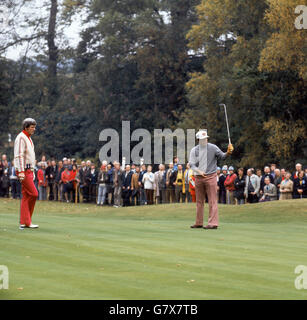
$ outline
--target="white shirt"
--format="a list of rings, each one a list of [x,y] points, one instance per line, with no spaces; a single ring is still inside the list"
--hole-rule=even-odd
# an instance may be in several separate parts
[[[154,189],[154,174],[151,172],[146,172],[143,176],[142,181],[144,184],[144,189]]]
[[[16,170],[16,171],[20,172],[24,172],[26,167],[26,165],[30,165],[31,169],[35,167],[35,156],[34,145],[32,140],[30,136],[29,138],[24,132],[22,132],[16,137],[14,147],[14,162]]]

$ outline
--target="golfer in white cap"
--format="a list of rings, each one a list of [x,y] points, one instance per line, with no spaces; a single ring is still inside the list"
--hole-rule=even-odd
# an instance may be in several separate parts
[[[217,160],[219,159],[224,160],[229,155],[231,155],[234,149],[231,143],[229,145],[226,153],[222,152],[217,146],[208,142],[207,130],[201,130],[196,134],[196,138],[199,140],[199,144],[193,148],[190,153],[190,157],[189,161],[191,168],[194,172],[195,178],[196,204],[197,204],[196,213],[196,223],[190,227],[193,228],[217,229],[219,224],[217,201]],[[203,227],[204,211],[204,200],[207,195],[209,206],[209,217],[207,226]]]

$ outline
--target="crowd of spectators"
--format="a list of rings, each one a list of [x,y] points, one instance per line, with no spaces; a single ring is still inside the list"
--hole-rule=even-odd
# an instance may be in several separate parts
[[[149,205],[165,203],[196,202],[195,189],[195,177],[188,163],[184,166],[178,163],[178,158],[175,157],[173,162],[166,166],[161,163],[154,173],[153,166],[144,164],[140,166],[134,164],[122,166],[119,162],[108,163],[104,160],[99,168],[89,160],[78,163],[75,159],[64,158],[60,161],[48,160],[43,156],[35,168],[35,185],[38,191],[40,200],[93,203],[101,206],[106,205],[115,207],[137,205]],[[303,169],[302,165],[297,163],[293,172],[278,167],[274,164],[264,167],[264,170],[251,168],[247,169],[246,174],[244,168],[238,168],[236,173],[234,167],[225,165],[221,168],[217,167],[217,186],[218,202],[222,204],[241,204],[297,198],[307,198],[307,168]],[[9,161],[4,153],[1,158],[0,169],[0,197],[21,198],[21,185],[17,177],[13,161]]]

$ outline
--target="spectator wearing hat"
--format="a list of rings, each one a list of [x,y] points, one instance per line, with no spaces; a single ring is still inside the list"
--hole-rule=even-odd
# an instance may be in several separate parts
[[[65,156],[62,160],[63,161],[63,165],[64,169],[66,167],[68,167],[68,160]]]
[[[226,203],[229,204],[235,204],[235,200],[234,193],[236,189],[235,186],[235,181],[237,177],[238,176],[234,173],[234,169],[231,165],[229,168],[229,174],[226,178],[224,183],[226,190]]]
[[[196,134],[196,138],[199,140],[199,144],[191,149],[189,162],[195,174],[196,204],[196,223],[190,227],[193,228],[198,228],[202,227],[205,229],[217,229],[219,224],[217,200],[217,176],[216,172],[217,168],[217,160],[223,160],[233,152],[233,146],[229,143],[227,152],[223,153],[217,146],[208,142],[207,130],[201,130]],[[203,227],[204,209],[204,205],[205,195],[208,199],[209,209],[209,217],[207,226]]]
[[[286,171],[285,178],[281,183],[280,190],[280,200],[285,200],[292,199],[293,187],[293,182],[291,179],[291,173]]]
[[[245,182],[246,178],[244,175],[244,170],[243,168],[239,168],[238,171],[238,175],[234,183],[235,187],[234,196],[236,198],[238,206],[239,205],[241,205],[245,203],[244,191],[245,187]]]
[[[224,184],[226,179],[228,175],[228,169],[227,165],[224,165],[222,168],[222,172],[219,177],[218,185],[219,193],[219,203],[224,204],[226,204],[226,189]]]
[[[245,185],[245,189],[244,194],[247,199],[247,202],[250,203],[255,203],[259,201],[260,182],[260,178],[255,174],[254,173],[254,169],[248,169],[247,172],[246,180]]]
[[[307,179],[305,175],[303,170],[302,170],[298,173],[298,177],[294,179],[293,192],[293,198],[296,199],[303,198],[307,198]]]

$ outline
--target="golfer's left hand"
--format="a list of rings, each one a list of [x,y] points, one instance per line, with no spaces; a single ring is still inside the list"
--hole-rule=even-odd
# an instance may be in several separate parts
[[[233,145],[231,144],[228,145],[227,153],[231,155],[233,153],[234,149]]]

